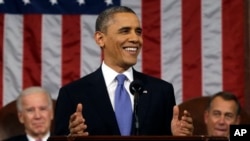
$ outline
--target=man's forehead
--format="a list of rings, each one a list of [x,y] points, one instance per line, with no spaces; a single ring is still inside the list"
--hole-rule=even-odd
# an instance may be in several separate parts
[[[214,99],[211,104],[210,107],[210,111],[218,111],[222,112],[235,113],[237,109],[236,103],[232,100],[215,99]]]

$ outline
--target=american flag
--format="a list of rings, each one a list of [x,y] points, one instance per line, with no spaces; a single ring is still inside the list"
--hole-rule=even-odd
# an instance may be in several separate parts
[[[137,64],[134,66],[137,70],[156,77],[161,78],[173,84],[175,91],[176,100],[177,104],[194,97],[210,95],[222,90],[226,90],[235,93],[244,106],[244,89],[245,91],[244,72],[245,68],[244,61],[244,0],[0,0],[0,108],[16,98],[22,89],[32,85],[39,85],[45,88],[51,92],[53,98],[57,99],[59,87],[79,78],[97,69],[100,65],[102,57],[101,51],[93,39],[95,21],[99,12],[108,7],[119,5],[127,6],[133,9],[138,15],[142,22],[144,45]]]

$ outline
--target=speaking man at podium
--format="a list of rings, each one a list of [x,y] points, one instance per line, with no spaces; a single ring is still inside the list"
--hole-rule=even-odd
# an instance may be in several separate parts
[[[138,55],[141,50],[143,42],[142,37],[142,28],[139,20],[135,12],[130,8],[122,6],[108,8],[99,15],[96,21],[94,39],[101,49],[103,53],[103,59],[102,63],[98,69],[90,74],[83,77],[60,88],[55,111],[55,135],[85,136],[92,135],[120,135],[124,136],[139,135],[170,135],[183,136],[192,135],[194,127],[190,113],[188,111],[180,112],[176,105],[173,87],[171,83],[165,81],[136,71],[133,67],[136,64]],[[178,118],[179,114],[182,117]]]

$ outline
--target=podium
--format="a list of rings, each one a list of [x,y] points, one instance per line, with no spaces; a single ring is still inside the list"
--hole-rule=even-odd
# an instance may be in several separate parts
[[[202,136],[92,136],[76,137],[58,136],[52,136],[47,140],[50,141],[89,141],[93,140],[98,141],[135,141],[164,141],[162,140],[167,141],[229,141],[228,138],[224,137],[220,137]]]

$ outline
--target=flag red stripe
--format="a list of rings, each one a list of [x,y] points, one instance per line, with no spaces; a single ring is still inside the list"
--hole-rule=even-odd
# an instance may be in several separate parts
[[[143,42],[144,40],[142,51],[142,68],[143,72],[159,78],[161,77],[161,14],[160,16],[161,10],[161,5],[160,0],[156,1],[149,0],[145,0],[142,4],[142,20],[143,34]]]
[[[122,4],[127,5],[136,10],[142,19],[144,45],[142,49],[142,58],[139,58],[138,68],[147,74],[158,77],[173,83],[178,101],[181,102],[194,97],[213,94],[217,90],[226,90],[234,92],[244,105],[245,76],[244,53],[244,21],[244,0],[220,0],[221,4],[198,0],[165,1],[163,0],[145,0],[132,3],[125,0]],[[88,37],[90,29],[81,26],[81,24],[89,26],[89,21],[85,21],[81,23],[85,14],[74,15],[56,14],[56,19],[51,14],[41,17],[44,15],[11,14],[5,13],[0,15],[0,94],[0,106],[12,100],[16,97],[21,89],[30,85],[43,85],[46,87],[50,85],[47,89],[51,90],[54,97],[56,97],[58,87],[81,77],[81,68],[90,71],[94,66],[89,66],[83,59],[92,59],[90,54],[82,53],[91,48],[92,41],[81,50],[81,46],[86,44],[85,40],[81,41],[83,35]],[[204,40],[204,47],[212,44],[214,48],[219,47],[218,43],[222,43],[222,48],[218,48],[218,51],[222,50],[221,57],[206,48],[203,51],[202,42]],[[46,75],[42,80],[41,74],[47,73],[46,70],[53,65],[61,65],[60,70],[56,70],[48,76],[53,77],[50,81]],[[41,45],[41,39],[44,46],[47,43],[55,44],[59,52],[57,52]],[[208,36],[214,34],[219,37],[214,44],[210,39],[206,40]],[[42,61],[42,56],[50,56],[52,60],[49,65],[46,61]],[[18,55],[19,56],[3,58],[5,53]],[[176,52],[173,55],[161,54],[168,50]],[[47,28],[54,29],[53,25],[62,28],[48,32]],[[209,67],[204,71],[208,65],[214,65],[213,60],[218,60],[213,67]],[[173,26],[169,20],[178,22]],[[211,20],[216,20],[221,17],[216,23],[211,23]],[[222,73],[221,77],[213,79],[213,78]],[[166,78],[165,72],[171,77]],[[21,65],[23,70],[17,70]],[[177,46],[176,50],[170,47]],[[6,76],[8,73],[15,75]],[[63,19],[57,19],[60,15]],[[54,34],[57,38],[51,38]],[[24,51],[20,55],[20,49]],[[87,18],[92,15],[87,14]],[[204,16],[204,21],[200,20]],[[20,38],[20,34],[25,35]],[[23,44],[19,42],[23,39]],[[164,58],[171,59],[166,61]],[[164,37],[168,39],[163,41]],[[17,42],[11,42],[16,39]],[[169,43],[163,45],[166,41]],[[52,59],[55,54],[55,60]],[[94,58],[93,63],[97,61]],[[212,75],[213,73],[217,73],[217,75]],[[14,80],[10,78],[15,76]],[[210,74],[211,78],[207,79]],[[24,22],[22,26],[20,22]],[[182,24],[180,28],[179,22]],[[16,31],[24,31],[24,33]],[[200,32],[204,29],[205,32]],[[59,4],[57,6],[64,6]],[[52,26],[43,28],[45,26]]]
[[[202,92],[202,88],[201,84],[202,84],[201,78],[202,74],[201,69],[201,59],[202,61],[201,52],[201,1],[199,0],[193,0],[192,2],[184,0],[182,0],[182,47],[183,75],[183,101],[194,97],[201,96]]]
[[[62,36],[62,85],[64,85],[67,83],[77,79],[80,77],[80,58],[81,52],[80,47],[81,42],[80,39],[81,35],[80,28],[80,15],[64,15],[63,18],[62,23],[63,27]]]
[[[41,85],[41,26],[42,16],[40,15],[30,15],[28,14],[24,16],[23,39],[23,88],[25,88],[32,85]]]
[[[3,97],[3,40],[4,36],[3,38],[4,24],[4,14],[0,14],[0,57],[1,55],[0,60],[0,109],[3,105],[3,99],[2,101]]]
[[[223,9],[222,13],[223,13],[222,17],[223,29],[223,63],[223,89],[235,93],[243,105],[244,105],[244,85],[245,87],[244,80],[245,76],[244,75],[245,66],[244,65],[244,30],[244,11],[243,6],[244,8],[244,4],[243,0],[237,0],[239,1],[231,0],[223,0]]]

